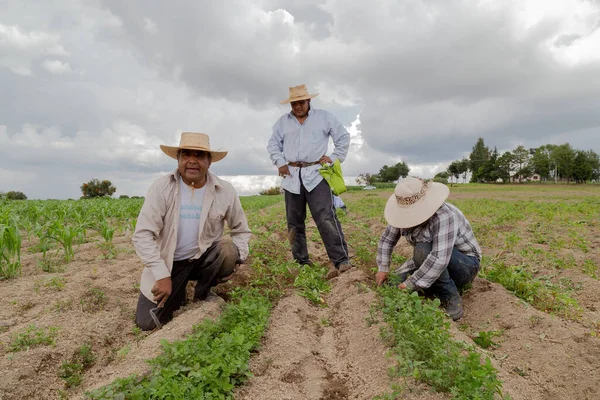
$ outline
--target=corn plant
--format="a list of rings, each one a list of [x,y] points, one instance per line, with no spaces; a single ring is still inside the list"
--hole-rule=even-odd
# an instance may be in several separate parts
[[[82,231],[82,227],[76,227],[65,225],[59,220],[55,220],[49,227],[48,236],[53,239],[60,243],[63,247],[64,253],[64,258],[66,262],[70,262],[74,256],[73,245],[74,239],[81,235]]]
[[[20,274],[21,268],[21,261],[20,257],[21,253],[21,242],[22,240],[16,219],[12,219],[6,224],[0,224],[0,279],[13,278]]]

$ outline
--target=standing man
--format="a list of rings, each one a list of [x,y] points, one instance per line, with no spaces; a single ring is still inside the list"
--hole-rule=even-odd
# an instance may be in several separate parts
[[[426,182],[416,178],[408,178],[397,184],[393,195],[389,198],[385,208],[384,215],[388,224],[379,241],[377,257],[378,271],[375,279],[379,286],[388,279],[392,250],[403,235],[414,248],[413,256],[395,271],[402,282],[397,288],[405,290],[421,290],[440,299],[448,315],[454,320],[460,319],[464,313],[461,297],[458,290],[473,281],[479,271],[482,253],[469,222],[459,209],[445,201],[450,193],[446,185],[430,181]]]
[[[272,161],[283,178],[282,187],[284,191],[288,232],[292,254],[296,262],[302,265],[310,264],[305,232],[306,204],[309,207],[333,266],[329,271],[328,278],[332,278],[352,267],[349,261],[347,245],[333,205],[333,194],[328,184],[319,173],[321,163],[333,163],[337,158],[342,163],[346,158],[350,142],[350,135],[334,115],[324,110],[311,108],[311,99],[319,94],[309,94],[305,85],[289,87],[289,97],[280,104],[291,103],[291,111],[283,115],[273,126],[273,132],[267,147]],[[335,148],[330,156],[326,155],[330,136]]]
[[[178,147],[160,145],[163,152],[178,161],[178,168],[173,172],[156,180],[149,189],[139,216],[132,242],[145,267],[141,275],[140,292],[136,313],[136,325],[143,330],[150,330],[161,326],[171,320],[174,313],[184,302],[188,280],[197,281],[194,299],[205,300],[211,287],[229,278],[248,255],[248,243],[251,233],[243,210],[235,190],[231,184],[219,178],[209,171],[211,164],[224,158],[228,152],[211,150],[208,135],[201,133],[183,132]],[[223,237],[225,221],[230,229],[231,240]]]

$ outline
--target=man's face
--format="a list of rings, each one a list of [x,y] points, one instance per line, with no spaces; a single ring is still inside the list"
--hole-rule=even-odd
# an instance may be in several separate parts
[[[298,118],[305,118],[308,114],[310,104],[310,100],[299,100],[301,101],[297,101],[291,102],[291,108],[294,115]]]
[[[178,169],[184,182],[189,185],[195,182],[195,186],[204,182],[209,168],[211,164],[210,152],[193,150],[183,149],[178,152]]]

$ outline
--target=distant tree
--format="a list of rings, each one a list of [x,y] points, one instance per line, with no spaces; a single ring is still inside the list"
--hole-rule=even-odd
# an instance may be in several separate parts
[[[481,173],[480,172],[480,177],[483,181],[490,182],[495,182],[499,177],[496,166],[497,161],[498,157],[498,152],[495,146],[494,149],[490,154],[489,158],[483,165],[480,169]]]
[[[488,161],[490,157],[490,152],[489,148],[485,146],[484,139],[480,137],[476,143],[473,147],[469,157],[469,168],[472,173],[471,178],[471,182],[481,182],[485,180],[483,176],[482,176],[484,172],[483,167]]]
[[[23,192],[17,191],[10,191],[6,193],[5,196],[7,200],[25,200],[28,198],[27,197]]]
[[[503,182],[506,183],[510,181],[511,166],[513,162],[513,156],[511,152],[506,152],[498,157],[495,170],[498,175],[498,178],[502,179]]]
[[[129,196],[127,195],[120,195],[119,198],[122,199],[129,199]]]
[[[520,144],[512,153],[512,168],[515,172],[515,175],[517,176],[520,184],[523,178],[527,178],[532,175],[532,171],[529,165],[530,151]]]
[[[447,169],[449,176],[454,177],[455,179],[455,183],[457,183],[460,175],[460,160],[456,160],[456,161],[451,162]]]
[[[278,186],[274,186],[267,189],[264,189],[259,192],[260,195],[278,195],[282,193],[282,189]]]
[[[573,172],[574,160],[576,155],[575,151],[568,142],[562,145],[556,146],[552,149],[551,158],[555,164],[555,177],[562,179],[566,179],[568,183],[573,176]]]
[[[434,176],[433,181],[436,182],[446,184],[448,184],[449,173],[447,171],[443,171],[438,173]]]
[[[573,178],[576,183],[584,183],[589,180],[593,179],[593,168],[591,160],[589,158],[589,153],[581,150],[577,150],[576,153],[573,164]]]
[[[392,182],[397,180],[401,177],[405,178],[410,173],[410,169],[406,163],[401,162],[391,166],[384,165],[380,170],[376,177],[376,180],[382,182]]]
[[[533,172],[539,174],[542,181],[544,181],[549,179],[552,175],[554,171],[555,167],[554,163],[551,159],[551,151],[554,146],[552,145],[543,145],[536,149],[532,149],[534,153],[531,155],[530,162]]]
[[[358,178],[356,179],[356,183],[359,185],[371,185],[374,181],[376,177],[376,175],[369,173],[362,173],[364,174],[359,174]]]
[[[458,163],[459,171],[459,173],[463,175],[463,183],[466,183],[466,177],[469,170],[470,162],[468,159],[464,158]]]
[[[111,196],[116,191],[116,187],[114,187],[110,181],[106,180],[100,181],[95,178],[88,182],[89,183],[84,183],[81,187],[82,194],[83,194],[82,198],[91,198],[98,197]]]
[[[592,168],[592,179],[596,181],[600,180],[600,157],[597,153],[592,150],[588,150],[587,153],[588,162],[589,162]]]

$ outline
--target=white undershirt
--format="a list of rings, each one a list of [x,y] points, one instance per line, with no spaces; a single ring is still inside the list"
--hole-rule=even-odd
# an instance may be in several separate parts
[[[177,236],[177,242],[174,257],[174,261],[186,260],[197,254],[199,250],[198,240],[200,221],[206,185],[199,189],[194,189],[183,182],[181,176],[179,180],[180,198],[179,222]]]

